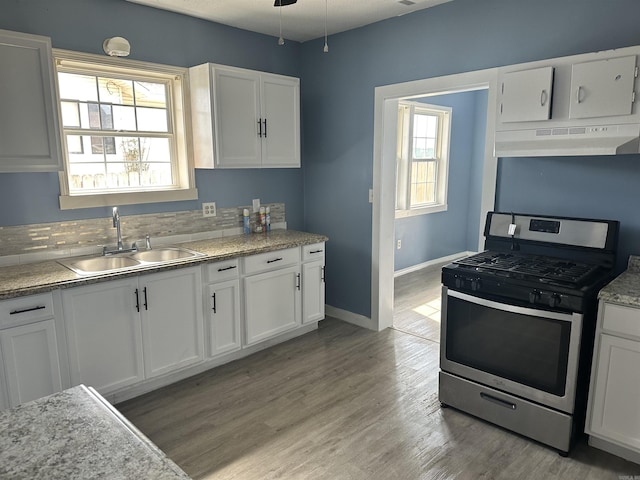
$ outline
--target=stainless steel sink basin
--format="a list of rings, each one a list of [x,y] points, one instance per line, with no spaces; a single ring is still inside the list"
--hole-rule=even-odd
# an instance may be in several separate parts
[[[85,272],[98,272],[121,269],[133,266],[140,265],[137,260],[124,256],[103,256],[99,257],[89,258],[70,263],[70,265],[76,269]]]
[[[141,251],[130,255],[130,258],[144,262],[156,263],[161,262],[167,262],[201,256],[200,253],[181,248],[173,247],[165,247],[156,249]]]
[[[92,275],[118,272],[156,265],[166,264],[182,260],[204,256],[201,253],[178,247],[162,247],[156,249],[139,251],[135,253],[125,254],[116,254],[105,256],[96,256],[80,258],[73,258],[57,261],[62,265],[70,269],[80,275]]]

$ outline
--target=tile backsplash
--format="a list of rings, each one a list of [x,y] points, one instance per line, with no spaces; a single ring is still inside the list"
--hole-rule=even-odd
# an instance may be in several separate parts
[[[12,265],[68,256],[98,253],[103,245],[116,245],[116,231],[112,224],[112,218],[101,218],[16,226],[0,227],[0,265]],[[120,219],[123,241],[127,246],[136,241],[139,246],[144,246],[144,237],[149,234],[153,245],[206,239],[241,234],[242,230],[242,214],[244,207],[252,211],[250,205],[230,208],[218,208],[216,217],[203,217],[201,210],[138,215],[121,215]],[[286,228],[285,207],[283,203],[263,204],[270,207],[272,229]],[[252,232],[256,226],[257,214],[251,214]]]

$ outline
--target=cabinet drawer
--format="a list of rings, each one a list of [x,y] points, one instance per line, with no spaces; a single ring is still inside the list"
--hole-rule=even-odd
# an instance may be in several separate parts
[[[627,335],[631,335],[636,337],[640,337],[640,309],[613,304],[605,303],[603,315],[603,329],[607,331]]]
[[[54,313],[52,292],[42,294],[34,295],[17,298],[0,302],[0,328],[26,324],[32,322],[53,317]]]
[[[303,246],[302,251],[302,260],[303,262],[315,260],[320,259],[324,259],[325,251],[325,246],[324,242],[319,243],[308,245]]]
[[[216,282],[236,278],[239,276],[239,260],[236,258],[205,265],[205,281],[208,283]]]
[[[300,257],[299,248],[295,247],[251,256],[244,258],[244,274],[252,274],[268,270],[282,267],[297,263]]]

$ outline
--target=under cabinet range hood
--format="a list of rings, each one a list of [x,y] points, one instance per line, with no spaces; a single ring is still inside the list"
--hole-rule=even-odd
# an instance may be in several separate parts
[[[498,72],[498,83],[494,153],[496,157],[575,156],[610,155],[640,153],[640,107],[636,102],[636,92],[639,88],[637,59],[640,54],[640,46],[518,65],[501,68]]]

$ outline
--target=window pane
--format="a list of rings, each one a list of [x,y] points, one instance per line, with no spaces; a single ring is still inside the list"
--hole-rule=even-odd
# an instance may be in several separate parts
[[[436,144],[436,140],[434,139],[426,139],[426,144],[425,153],[423,158],[435,158],[436,156],[436,150],[435,152]]]
[[[167,111],[163,109],[145,108],[136,108],[138,124],[138,130],[143,131],[164,132],[168,132],[167,115]]]
[[[100,114],[100,107],[98,103],[87,103],[88,115],[88,125],[90,129],[100,129],[101,125]]]
[[[82,137],[74,135],[67,135],[66,138],[67,146],[69,153],[79,154],[83,154],[84,150],[83,151]]]
[[[80,117],[79,106],[77,102],[61,102],[61,109],[63,124],[64,127],[80,127]]]
[[[114,127],[112,108],[111,105],[106,105],[100,104],[100,116],[102,128],[104,130],[112,130]]]
[[[113,127],[115,130],[130,131],[136,131],[135,107],[113,105]]]
[[[133,82],[130,80],[126,80],[114,78],[110,78],[98,77],[98,86],[100,102],[105,103],[109,103],[125,105],[134,105]]]
[[[141,82],[135,81],[135,93],[136,105],[140,106],[162,108],[162,109],[166,108],[166,88],[164,84],[145,82]]]
[[[103,147],[101,142],[102,137],[78,136],[76,137],[81,143],[81,147],[71,152],[69,141],[67,147],[69,150],[69,160],[70,164],[81,163],[93,163],[98,162],[103,163],[104,161]],[[67,139],[71,138],[73,136],[68,136]]]
[[[96,84],[96,80],[93,76],[65,73],[59,73],[58,75],[60,96],[61,99],[68,99],[86,101],[98,101]]]
[[[149,162],[160,163],[170,163],[171,159],[171,156],[169,140],[165,138],[149,138],[143,140],[143,149],[148,149],[145,153],[145,157]]]

